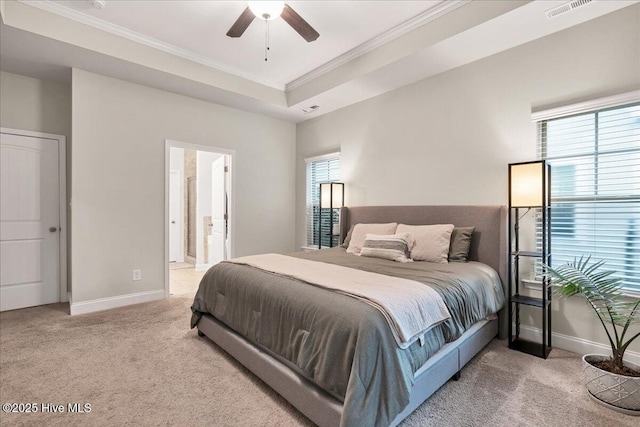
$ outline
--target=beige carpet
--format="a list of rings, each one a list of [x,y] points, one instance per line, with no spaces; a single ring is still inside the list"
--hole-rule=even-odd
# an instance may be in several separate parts
[[[259,380],[208,340],[188,328],[191,296],[177,296],[166,300],[81,316],[68,317],[66,305],[59,304],[0,313],[0,402],[90,403],[92,412],[83,414],[0,414],[0,425],[90,426],[158,425],[175,426],[209,425],[214,426],[274,426],[311,425],[309,421]],[[461,381],[448,383],[405,421],[406,426],[638,426],[639,419],[610,411],[592,402],[581,385],[580,356],[555,349],[547,361],[506,349],[505,342],[496,340],[464,369]]]

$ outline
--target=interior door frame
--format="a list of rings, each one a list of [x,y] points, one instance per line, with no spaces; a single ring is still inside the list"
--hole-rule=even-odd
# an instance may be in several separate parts
[[[228,165],[229,170],[227,191],[228,203],[227,209],[228,221],[228,229],[227,238],[229,242],[229,251],[226,258],[233,258],[235,254],[234,244],[235,240],[235,198],[234,191],[236,151],[230,149],[165,139],[165,205],[164,226],[163,230],[165,239],[164,258],[165,284],[165,298],[170,297],[169,276],[169,187],[170,165],[170,148],[173,147],[209,152],[226,155],[228,159]]]
[[[70,291],[68,288],[68,281],[67,261],[68,257],[67,248],[68,229],[67,216],[67,191],[66,184],[67,180],[66,159],[66,137],[62,135],[0,127],[0,133],[9,134],[19,136],[32,137],[57,141],[58,145],[58,174],[59,208],[59,251],[58,298],[59,302],[68,302]]]

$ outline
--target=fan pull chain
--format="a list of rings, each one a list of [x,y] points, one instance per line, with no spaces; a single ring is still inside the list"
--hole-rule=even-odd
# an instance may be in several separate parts
[[[270,48],[269,47],[269,21],[267,20],[265,20],[266,27],[265,28],[265,61],[268,61],[268,52]]]

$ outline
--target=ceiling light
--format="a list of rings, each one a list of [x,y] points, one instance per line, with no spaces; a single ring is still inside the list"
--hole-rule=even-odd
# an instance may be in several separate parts
[[[264,21],[271,20],[278,18],[281,14],[285,6],[284,1],[248,1],[248,6],[252,13],[257,17],[266,20]]]

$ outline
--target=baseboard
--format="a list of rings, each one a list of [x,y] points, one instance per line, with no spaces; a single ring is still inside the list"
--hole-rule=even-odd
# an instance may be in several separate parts
[[[570,351],[579,354],[588,354],[593,353],[611,355],[611,348],[609,345],[562,334],[556,332],[552,332],[552,347]],[[542,342],[542,333],[540,329],[524,325],[520,325],[520,335],[523,339]],[[640,364],[640,353],[627,350],[624,359],[636,364]]]
[[[90,313],[105,310],[141,303],[165,299],[165,294],[164,290],[159,290],[157,291],[152,291],[136,293],[118,296],[92,300],[75,303],[70,303],[70,315],[76,315]]]

